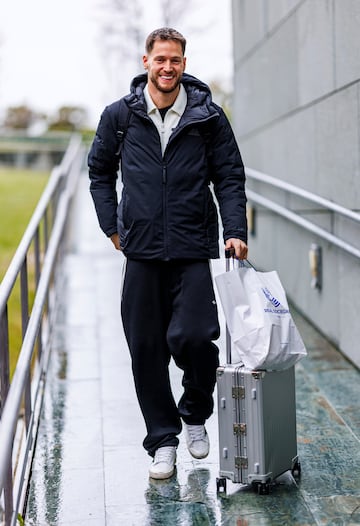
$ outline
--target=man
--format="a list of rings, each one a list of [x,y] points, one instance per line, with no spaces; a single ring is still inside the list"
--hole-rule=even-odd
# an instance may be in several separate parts
[[[219,204],[226,248],[234,247],[237,258],[247,258],[247,238],[245,182],[243,163],[229,123],[222,109],[213,103],[208,86],[184,72],[186,64],[185,51],[186,39],[172,28],[162,28],[152,32],[147,39],[143,64],[146,72],[133,80],[130,94],[104,109],[89,156],[90,188],[101,228],[126,258],[121,308],[124,329],[131,355],[136,392],[147,430],[143,445],[153,459],[149,473],[154,479],[167,479],[174,473],[178,437],[184,424],[188,449],[194,458],[205,458],[209,451],[209,440],[204,424],[213,411],[213,394],[218,363],[218,350],[213,341],[219,337],[218,316],[208,259],[219,257],[217,211],[210,187],[211,182]],[[183,372],[183,394],[177,405],[172,395],[168,369],[171,357]],[[115,187],[120,156],[123,186],[122,197],[118,207]],[[120,107],[125,102],[127,114],[127,129],[118,132]],[[123,142],[119,142],[118,135],[125,135]]]

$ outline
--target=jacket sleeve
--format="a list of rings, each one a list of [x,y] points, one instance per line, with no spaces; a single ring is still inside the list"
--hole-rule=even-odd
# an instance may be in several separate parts
[[[101,228],[108,237],[117,232],[117,221],[116,216],[118,200],[116,189],[117,174],[119,169],[119,155],[117,155],[118,145],[118,141],[116,133],[116,102],[104,109],[99,122],[94,139],[89,152],[88,159],[88,163],[90,183],[90,190],[94,203],[99,223]]]
[[[214,185],[214,191],[219,204],[220,214],[222,222],[224,242],[230,238],[237,238],[247,243],[246,193],[245,190],[245,172],[243,163],[239,149],[233,132],[230,124],[225,114],[221,108],[218,108],[220,115],[215,127],[210,144],[211,152],[210,162],[211,178]]]

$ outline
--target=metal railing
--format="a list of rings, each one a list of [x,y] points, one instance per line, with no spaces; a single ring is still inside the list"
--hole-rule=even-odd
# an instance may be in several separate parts
[[[61,164],[52,170],[49,180],[14,256],[0,285],[0,483],[0,518],[6,526],[13,526],[17,523],[18,513],[23,514],[26,504],[27,489],[42,400],[48,358],[51,317],[55,304],[54,288],[57,263],[60,259],[62,240],[71,201],[84,158],[84,149],[80,136],[74,135],[71,139]],[[11,347],[9,343],[9,326],[11,319],[9,313],[9,301],[14,293],[17,283],[20,287],[20,302],[22,343],[12,378],[9,364]],[[32,276],[34,283],[33,300],[29,292]]]
[[[251,189],[247,189],[247,194],[249,201],[256,203],[265,208],[285,218],[336,246],[360,260],[360,247],[357,247],[345,241],[338,236],[309,220],[303,217],[304,212],[300,213],[279,204]],[[324,210],[333,214],[336,214],[360,224],[360,213],[348,209],[296,186],[263,173],[249,168],[245,169],[247,180],[257,181],[283,191],[286,193],[304,200],[315,204]]]

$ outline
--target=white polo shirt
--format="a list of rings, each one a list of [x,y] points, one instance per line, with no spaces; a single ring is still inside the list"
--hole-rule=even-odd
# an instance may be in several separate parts
[[[187,102],[187,94],[185,89],[181,83],[180,85],[180,91],[173,105],[166,113],[163,121],[160,113],[149,94],[148,85],[145,86],[144,91],[144,95],[147,107],[147,113],[154,123],[158,131],[160,137],[162,154],[163,155],[170,136],[173,130],[178,124],[181,117],[185,110]]]

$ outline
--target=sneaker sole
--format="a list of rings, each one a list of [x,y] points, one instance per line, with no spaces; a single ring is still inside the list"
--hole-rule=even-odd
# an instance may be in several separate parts
[[[169,478],[173,476],[175,472],[175,466],[174,468],[171,472],[163,473],[154,473],[150,471],[149,472],[149,477],[156,480],[164,480]]]
[[[201,455],[197,455],[193,453],[190,449],[188,449],[192,457],[196,459],[202,459],[206,458],[209,454],[209,450],[206,454]]]

